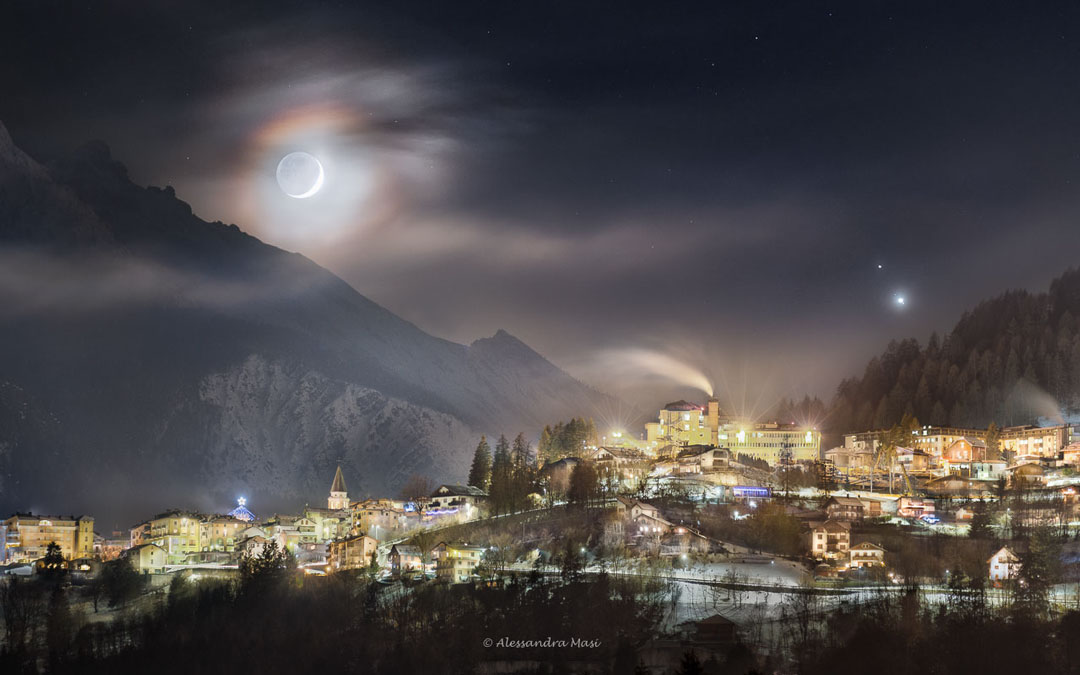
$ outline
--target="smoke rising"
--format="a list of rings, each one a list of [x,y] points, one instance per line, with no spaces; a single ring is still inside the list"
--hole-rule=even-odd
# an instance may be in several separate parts
[[[711,381],[701,370],[664,352],[642,348],[624,348],[604,351],[599,358],[601,364],[609,373],[627,378],[637,378],[654,382],[658,381],[672,383],[701,391],[707,396],[713,396],[714,389]]]

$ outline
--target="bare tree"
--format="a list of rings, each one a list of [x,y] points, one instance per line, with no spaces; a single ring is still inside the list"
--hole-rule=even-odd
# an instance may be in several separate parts
[[[5,644],[13,651],[18,651],[27,646],[35,627],[41,624],[45,608],[45,601],[42,593],[36,586],[12,576],[8,581],[0,586],[0,611],[3,617]]]
[[[410,501],[418,502],[427,499],[437,487],[432,479],[428,476],[417,474],[412,474],[403,486],[400,492],[400,498]]]

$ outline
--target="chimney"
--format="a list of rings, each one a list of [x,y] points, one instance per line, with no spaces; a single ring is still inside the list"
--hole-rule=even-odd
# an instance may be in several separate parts
[[[710,397],[707,402],[707,425],[710,431],[710,443],[714,446],[718,446],[719,434],[719,403],[718,399],[714,397]]]

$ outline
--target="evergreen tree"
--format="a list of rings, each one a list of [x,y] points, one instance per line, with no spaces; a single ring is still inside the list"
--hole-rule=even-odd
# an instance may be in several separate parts
[[[501,435],[497,443],[492,463],[489,498],[493,510],[496,514],[507,513],[510,507],[512,487],[512,462],[509,443],[505,435]]]
[[[587,507],[595,497],[599,487],[599,477],[591,463],[582,461],[577,464],[571,474],[569,483],[568,498],[571,503]]]
[[[526,504],[526,498],[532,489],[532,477],[531,446],[525,438],[524,433],[520,433],[515,437],[511,453],[511,485],[509,502],[512,511],[516,512],[524,509]]]
[[[57,582],[65,576],[67,572],[67,567],[66,562],[63,557],[61,548],[56,542],[50,542],[47,546],[45,555],[40,561],[38,565],[38,569],[42,579],[52,582]]]
[[[490,484],[492,467],[492,460],[490,447],[486,440],[486,436],[482,436],[480,441],[475,451],[468,479],[468,484],[481,489],[487,490]]]
[[[981,501],[975,504],[973,508],[973,513],[969,529],[969,537],[977,539],[987,539],[991,537],[992,533],[990,525],[990,516],[986,504]]]
[[[520,433],[514,438],[511,454],[513,463],[515,467],[519,466],[523,466],[529,463],[529,457],[531,450],[531,446],[525,438],[524,433]]]
[[[892,341],[881,355],[870,360],[861,377],[845,379],[838,388],[827,420],[832,431],[845,431],[887,428],[897,422],[908,411],[932,424],[985,427],[992,421],[1008,424],[1029,424],[1046,412],[1037,405],[1037,397],[1032,395],[1040,389],[1048,390],[1067,413],[1080,410],[1080,341],[1075,318],[1080,312],[1080,270],[1070,270],[1053,282],[1048,293],[1012,291],[985,302],[963,316],[943,338],[934,335],[923,350],[915,340]]]
[[[985,440],[986,446],[986,460],[992,461],[1001,459],[1000,444],[1000,430],[993,421],[988,426]]]
[[[99,577],[102,585],[102,590],[110,606],[115,607],[123,604],[132,599],[140,593],[148,578],[141,575],[135,570],[127,556],[110,561],[104,563]]]
[[[546,424],[541,433],[537,449],[538,454],[541,460],[545,461],[554,461],[553,454],[553,438],[551,426]]]
[[[1031,537],[1026,551],[1019,554],[1020,561],[1019,582],[1016,588],[1016,601],[1019,609],[1037,615],[1045,614],[1049,608],[1048,603],[1051,589],[1057,582],[1060,575],[1060,559],[1061,547],[1050,527],[1042,526],[1035,529]]]

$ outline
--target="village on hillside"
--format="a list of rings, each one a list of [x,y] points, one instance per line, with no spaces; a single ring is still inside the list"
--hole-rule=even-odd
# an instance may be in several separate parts
[[[704,660],[720,657],[731,644],[756,635],[759,650],[770,621],[780,620],[792,593],[816,592],[824,604],[865,601],[867,593],[920,587],[926,589],[977,588],[996,604],[1010,603],[1037,585],[1043,602],[1064,607],[1080,604],[1080,547],[1077,543],[1080,442],[1072,426],[966,429],[920,426],[908,419],[892,429],[848,434],[841,445],[822,451],[819,430],[785,422],[746,424],[724,416],[715,398],[700,405],[681,400],[665,405],[637,437],[619,429],[602,434],[584,417],[544,428],[535,448],[521,436],[478,443],[467,482],[437,485],[415,475],[398,496],[351,500],[341,466],[331,478],[325,503],[292,513],[257,517],[243,498],[229,512],[213,514],[173,508],[136,523],[130,530],[99,534],[92,517],[15,513],[1,523],[3,573],[10,578],[63,574],[99,614],[133,601],[148,594],[167,593],[179,578],[192,582],[241,578],[269,560],[307,577],[357,575],[390,588],[427,584],[487,587],[536,573],[562,579],[599,574],[638,578],[643,574],[678,588],[679,601],[664,611],[662,635],[638,652],[658,673],[678,662],[689,646]],[[1032,557],[1053,573],[1029,579]]]

